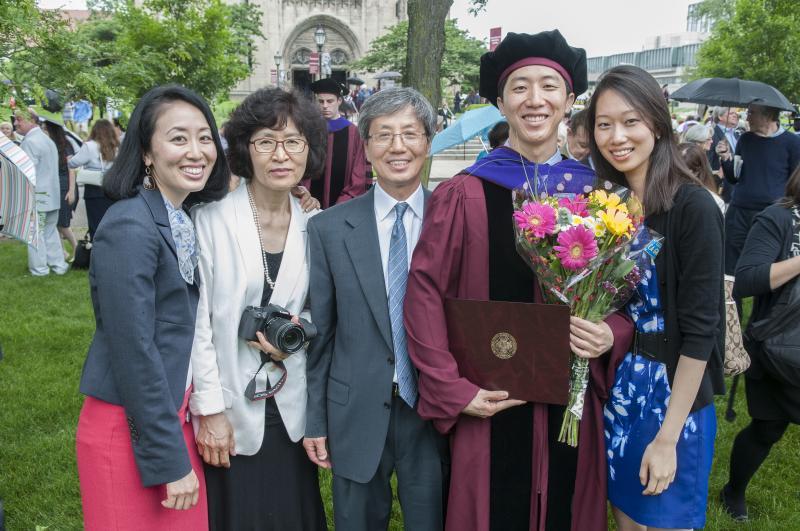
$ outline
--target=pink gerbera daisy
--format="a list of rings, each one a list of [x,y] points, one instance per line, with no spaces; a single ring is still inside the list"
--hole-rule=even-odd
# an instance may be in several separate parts
[[[555,210],[548,205],[540,203],[528,203],[523,206],[522,211],[518,211],[514,213],[514,218],[519,228],[532,233],[534,237],[541,238],[549,234],[553,234],[555,230],[556,214]]]
[[[557,240],[559,244],[553,247],[564,268],[571,270],[579,270],[586,266],[591,259],[597,256],[598,252],[597,243],[591,231],[583,226],[575,226],[559,233]]]
[[[584,217],[588,215],[587,206],[588,208],[588,198],[582,195],[578,195],[573,198],[562,198],[558,200],[558,206],[569,210],[573,214]]]

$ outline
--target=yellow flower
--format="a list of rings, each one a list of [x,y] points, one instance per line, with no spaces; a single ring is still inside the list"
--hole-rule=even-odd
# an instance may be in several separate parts
[[[600,216],[607,229],[613,234],[617,236],[621,236],[627,234],[632,228],[632,223],[626,212],[617,208],[607,208],[605,212],[600,212]]]
[[[583,224],[583,219],[582,217],[577,215],[573,215],[572,220],[572,225],[574,226],[578,226]]]
[[[627,213],[627,206],[623,203],[621,203],[621,198],[615,193],[608,194],[603,190],[595,190],[592,194],[592,199],[607,209],[616,209]]]

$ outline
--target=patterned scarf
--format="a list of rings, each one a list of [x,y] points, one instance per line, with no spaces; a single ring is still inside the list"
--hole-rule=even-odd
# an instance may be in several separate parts
[[[168,213],[171,230],[177,253],[180,272],[183,279],[190,285],[194,283],[194,271],[198,263],[198,255],[196,243],[195,229],[191,220],[186,212],[181,208],[176,208],[165,198],[163,198]]]
[[[793,223],[793,227],[794,231],[791,245],[790,250],[790,256],[793,257],[800,256],[800,206],[796,205],[792,208]]]

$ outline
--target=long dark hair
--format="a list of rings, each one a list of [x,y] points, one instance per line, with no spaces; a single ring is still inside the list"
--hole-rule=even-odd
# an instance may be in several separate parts
[[[120,142],[112,123],[105,119],[99,119],[94,124],[89,135],[88,140],[94,140],[98,145],[102,161],[107,162],[115,161]]]
[[[262,88],[251,94],[233,111],[225,125],[225,136],[228,142],[228,155],[233,173],[242,178],[249,179],[253,176],[252,162],[249,149],[251,136],[256,131],[263,128],[274,129],[281,129],[286,126],[287,120],[291,118],[298,130],[306,139],[309,150],[303,179],[310,178],[314,179],[321,175],[324,167],[327,150],[327,125],[314,103],[296,91],[290,92],[276,88]]]
[[[150,90],[139,100],[131,116],[127,131],[114,164],[104,175],[103,188],[106,194],[115,200],[136,196],[138,186],[142,184],[145,173],[144,155],[151,152],[151,144],[157,120],[167,104],[177,101],[183,101],[195,107],[202,112],[210,128],[217,153],[217,159],[205,187],[200,191],[190,193],[184,202],[186,206],[220,199],[226,195],[230,180],[230,173],[213,115],[206,101],[191,90],[178,85],[163,85]]]
[[[49,137],[56,144],[58,155],[58,162],[59,174],[64,174],[68,171],[67,160],[67,156],[73,154],[74,152],[71,147],[62,126],[54,122],[44,121],[43,125],[46,130]]]
[[[786,186],[785,196],[777,203],[786,208],[792,208],[796,205],[800,205],[800,165],[798,165],[788,179]]]
[[[673,134],[670,114],[661,88],[656,80],[643,69],[629,65],[621,65],[608,70],[599,80],[588,108],[589,139],[592,159],[599,177],[627,186],[627,182],[623,174],[617,170],[601,154],[594,137],[597,107],[597,102],[604,91],[613,90],[638,112],[655,137],[653,150],[650,155],[643,201],[645,210],[648,215],[664,212],[672,207],[674,197],[681,185],[687,183],[702,184],[690,171],[682,160]]]

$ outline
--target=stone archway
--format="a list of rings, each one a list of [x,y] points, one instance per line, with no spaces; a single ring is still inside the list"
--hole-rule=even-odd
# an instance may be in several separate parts
[[[310,81],[310,77],[308,73],[308,62],[310,54],[318,49],[314,40],[314,32],[319,25],[324,26],[326,33],[326,42],[323,50],[331,54],[331,64],[333,71],[333,77],[344,81],[348,64],[362,55],[362,47],[357,36],[353,32],[344,22],[330,15],[317,15],[308,18],[297,24],[284,41],[282,48],[282,54],[287,60],[287,69],[290,73],[293,84],[299,88],[305,88]]]

